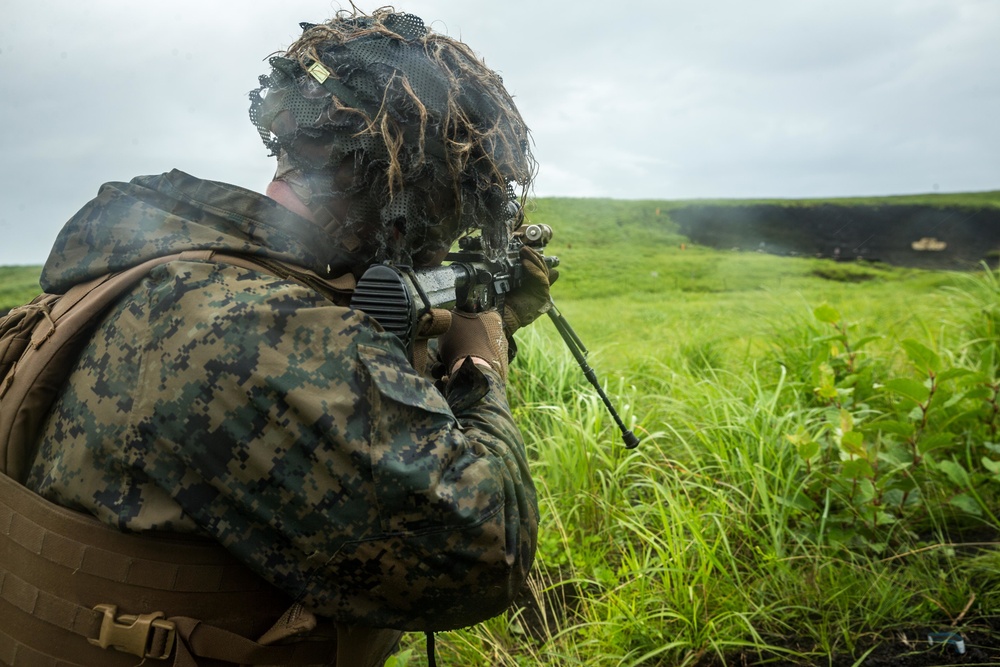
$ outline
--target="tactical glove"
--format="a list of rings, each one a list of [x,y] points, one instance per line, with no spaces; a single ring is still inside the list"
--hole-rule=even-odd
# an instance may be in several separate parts
[[[506,383],[508,364],[508,347],[500,315],[494,310],[476,314],[452,311],[451,327],[439,338],[439,352],[441,360],[449,373],[456,362],[468,356],[477,357],[486,361],[501,377]]]
[[[549,288],[558,278],[558,272],[548,267],[541,254],[526,245],[520,249],[520,257],[524,273],[524,277],[520,286],[505,297],[503,309],[503,322],[506,333],[510,335],[520,328],[526,326],[548,311],[551,306]]]

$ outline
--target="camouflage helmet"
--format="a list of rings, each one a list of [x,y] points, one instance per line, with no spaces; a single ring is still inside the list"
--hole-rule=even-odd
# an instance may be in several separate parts
[[[484,250],[495,258],[506,248],[518,199],[525,197],[537,167],[529,147],[528,130],[500,78],[463,43],[429,30],[418,16],[381,9],[369,16],[343,12],[324,24],[301,24],[303,34],[283,55],[270,58],[271,74],[260,77],[260,87],[251,93],[250,115],[266,147],[279,159],[275,179],[287,182],[351,257],[357,269],[375,260],[421,265],[448,248],[461,234],[481,229]]]

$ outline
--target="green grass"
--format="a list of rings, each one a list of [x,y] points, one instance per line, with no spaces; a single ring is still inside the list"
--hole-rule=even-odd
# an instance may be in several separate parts
[[[563,259],[553,297],[592,351],[590,359],[624,418],[644,439],[638,450],[624,450],[616,427],[545,320],[525,332],[512,372],[512,400],[532,455],[543,514],[536,573],[529,588],[535,600],[485,624],[438,637],[441,662],[474,665],[681,665],[742,664],[741,657],[826,665],[834,654],[859,659],[876,644],[907,633],[914,642],[928,629],[969,629],[1000,613],[998,526],[991,513],[997,505],[1000,476],[979,475],[973,485],[979,502],[955,507],[963,493],[927,461],[920,503],[904,502],[894,523],[879,513],[873,498],[853,494],[839,457],[845,411],[861,428],[896,415],[905,423],[911,406],[880,388],[880,383],[919,374],[907,353],[913,339],[937,351],[948,367],[966,366],[996,375],[996,365],[982,348],[995,339],[1000,297],[996,276],[933,272],[683,247],[669,220],[667,203],[590,200],[539,201],[532,219],[557,229],[549,251]],[[998,454],[983,447],[991,432],[956,408],[980,388],[928,407],[942,412],[937,429],[956,428],[955,444],[933,464],[963,461],[973,471],[978,456]],[[873,484],[883,484],[887,503],[895,479],[887,460],[892,434],[866,430],[865,443],[882,467]],[[862,345],[852,359],[864,381],[836,369],[848,357],[843,342]],[[839,312],[843,336],[815,315],[821,303]],[[814,438],[835,456],[807,458],[798,444]],[[412,638],[410,664],[422,664],[422,638]],[[822,399],[822,387],[829,381],[838,399]],[[984,540],[988,547],[954,546]]]
[[[676,226],[669,220],[669,209],[677,202],[558,199],[539,200],[531,211],[531,221],[551,225],[556,233],[546,253],[560,257],[560,276],[553,290],[555,300],[585,341],[615,365],[652,357],[662,361],[681,348],[709,348],[737,356],[755,343],[774,320],[807,311],[810,303],[825,299],[836,305],[853,304],[862,316],[877,316],[900,326],[913,326],[919,311],[894,296],[899,289],[920,293],[922,300],[940,299],[939,288],[951,282],[951,274],[922,272],[873,264],[848,264],[813,258],[783,258],[752,252],[720,251],[692,245],[676,233]]]
[[[0,268],[0,312],[31,300],[41,292],[38,282],[40,271],[40,267],[28,266],[9,266]]]
[[[590,361],[624,419],[644,440],[636,450],[625,450],[613,421],[546,319],[519,333],[520,353],[511,370],[511,401],[529,448],[543,514],[537,564],[522,604],[490,622],[437,636],[440,664],[523,665],[699,666],[753,664],[754,657],[808,665],[829,664],[834,653],[858,660],[881,640],[953,627],[969,632],[1000,616],[1000,528],[999,346],[1000,274],[933,272],[714,250],[692,246],[677,234],[668,212],[679,202],[547,199],[537,201],[529,216],[556,229],[549,251],[563,260],[553,298],[591,350]],[[31,270],[9,270],[0,277],[0,308],[21,302],[38,290]],[[997,205],[998,193],[893,198],[892,202]],[[423,665],[423,636],[408,635],[395,665]],[[1000,662],[996,647],[985,654]]]
[[[833,296],[851,316],[858,336],[875,331],[885,336],[871,356],[885,359],[886,368],[899,367],[898,340],[911,336],[956,344],[954,322],[975,312],[957,310],[956,293],[944,289],[962,278],[909,272],[884,282],[828,286],[821,278],[778,291],[748,291],[720,302],[716,295],[701,295],[672,317],[686,324],[666,334],[676,343],[662,350],[647,329],[635,331],[611,350],[597,348],[595,363],[624,417],[645,439],[636,451],[625,450],[608,415],[551,332],[538,325],[528,332],[512,374],[513,398],[533,459],[544,514],[537,571],[531,588],[547,618],[526,607],[478,627],[441,636],[438,651],[444,663],[479,665],[706,665],[745,653],[806,664],[824,664],[832,654],[859,656],[880,638],[966,623],[1000,612],[1000,577],[982,575],[999,562],[996,547],[984,550],[946,546],[964,539],[950,525],[985,528],[990,542],[997,540],[996,523],[982,513],[959,520],[946,504],[929,503],[916,534],[904,524],[885,529],[884,545],[844,539],[845,528],[818,528],[823,511],[810,517],[798,503],[811,481],[808,464],[786,437],[825,419],[828,408],[813,403],[798,377],[807,374],[789,346],[814,343],[821,334],[809,333],[815,322],[806,304]],[[639,323],[639,300],[603,300],[605,326],[624,317]],[[567,300],[565,311],[576,310],[582,330],[601,309],[575,308],[601,299]],[[981,486],[985,504],[995,506],[999,485],[995,480]],[[665,308],[682,293],[669,291],[645,308]],[[783,373],[774,361],[779,355],[787,361]]]

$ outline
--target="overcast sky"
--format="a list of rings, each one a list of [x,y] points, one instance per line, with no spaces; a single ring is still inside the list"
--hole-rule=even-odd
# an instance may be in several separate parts
[[[399,0],[394,7],[420,15],[437,30],[465,40],[502,76],[530,127],[541,168],[534,193],[540,196],[682,199],[712,197],[820,197],[1000,189],[1000,0],[653,0],[609,2],[550,0]],[[333,15],[340,4],[306,0],[0,0],[0,147],[0,264],[42,264],[59,227],[106,182],[178,168],[194,175],[263,190],[274,169],[247,116],[247,93],[269,69],[265,57],[294,41],[300,21],[319,22]],[[369,12],[383,3],[358,0],[358,7]]]

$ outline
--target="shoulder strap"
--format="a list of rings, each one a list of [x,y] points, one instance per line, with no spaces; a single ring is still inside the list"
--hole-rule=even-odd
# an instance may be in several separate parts
[[[333,278],[326,278],[321,276],[313,271],[277,260],[262,258],[251,258],[243,256],[220,253],[213,253],[209,259],[227,263],[268,273],[281,278],[295,281],[321,294],[330,301],[339,305],[348,305],[350,301],[356,286],[356,280],[353,274],[349,272]]]

